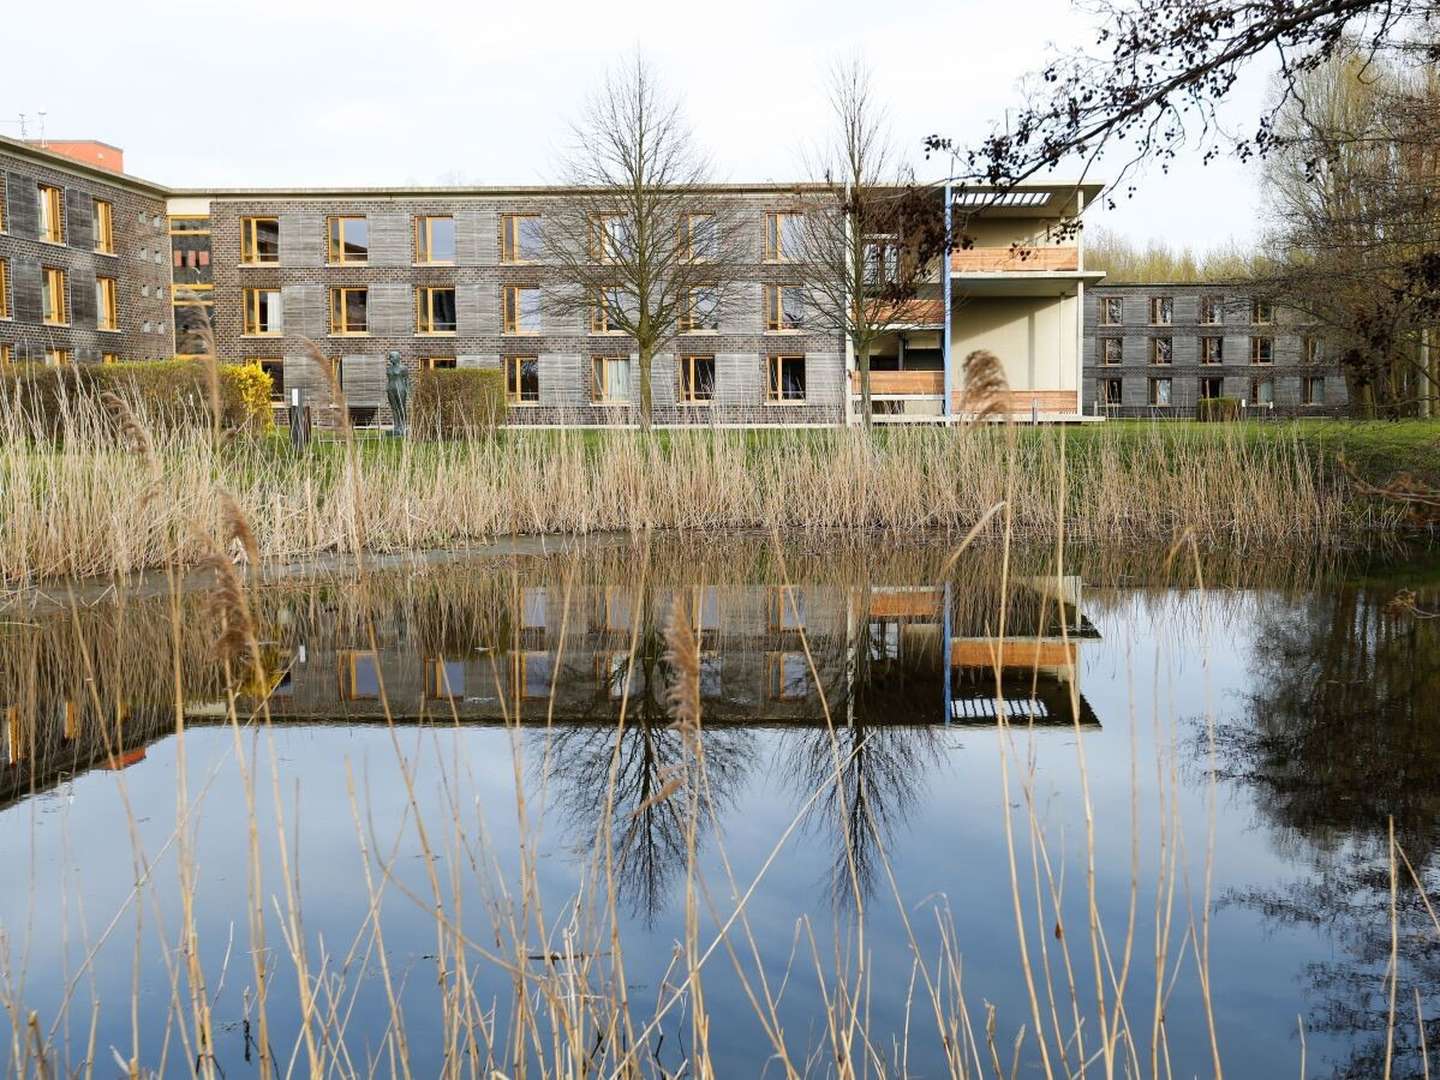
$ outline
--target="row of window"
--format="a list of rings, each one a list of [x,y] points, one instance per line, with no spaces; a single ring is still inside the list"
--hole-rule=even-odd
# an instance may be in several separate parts
[[[71,319],[69,276],[65,270],[53,267],[40,267],[41,316],[43,324],[55,326],[69,326]],[[96,276],[96,328],[105,331],[119,330],[117,282],[114,277]],[[0,319],[12,318],[10,302],[10,274],[8,261],[0,258]]]
[[[597,355],[591,358],[591,401],[596,404],[627,404],[631,402],[632,374],[630,357]],[[773,355],[766,358],[766,400],[773,403],[802,402],[806,399],[806,365],[804,355]],[[716,386],[716,363],[714,355],[685,355],[677,358],[679,400],[684,405],[707,405],[713,400]],[[538,405],[541,399],[538,355],[504,357],[502,363],[505,371],[507,400],[514,406]],[[272,400],[284,401],[284,362],[278,359],[252,360],[272,377]],[[422,366],[431,370],[454,368],[457,364],[456,357],[424,357]]]
[[[36,187],[38,205],[38,238],[47,243],[66,244],[68,235],[63,188],[39,182]],[[113,217],[113,203],[99,198],[92,198],[92,211],[93,250],[97,253],[113,255],[115,251]],[[0,173],[0,233],[6,232],[9,228],[4,177]]]
[[[1218,325],[1224,322],[1225,297],[1217,295],[1205,295],[1200,298],[1199,309],[1199,320],[1201,324]],[[1174,298],[1170,296],[1157,296],[1149,298],[1149,325],[1172,325],[1174,321]],[[1099,312],[1101,325],[1114,326],[1123,324],[1123,297],[1101,297]],[[1251,324],[1268,325],[1274,323],[1274,308],[1270,302],[1253,298],[1249,302]]]
[[[43,353],[43,361],[46,366],[57,367],[67,366],[73,362],[73,353],[68,349],[52,346],[46,346]],[[13,363],[15,358],[14,347],[8,343],[0,343],[0,369]],[[101,362],[107,364],[119,362],[119,354],[111,352],[101,353]]]
[[[1153,377],[1148,379],[1147,404],[1153,407],[1169,407],[1172,403],[1173,378]],[[1123,404],[1123,381],[1117,377],[1105,377],[1097,380],[1097,399],[1102,405],[1118,406]],[[1308,406],[1325,405],[1325,378],[1321,376],[1308,376],[1301,379],[1301,404]],[[1267,407],[1274,404],[1274,378],[1257,378],[1251,380],[1249,403]],[[1198,396],[1202,401],[1224,397],[1223,379],[1219,377],[1203,377],[1198,380]]]
[[[458,327],[455,287],[418,286],[414,288],[414,326],[416,334],[439,335],[456,334]],[[329,289],[329,334],[334,335],[364,335],[370,333],[368,286],[339,286]],[[283,296],[280,289],[242,288],[243,333],[252,336],[284,334]],[[502,290],[502,331],[506,334],[535,334],[541,332],[541,290],[539,286],[513,285]],[[764,285],[765,330],[769,331],[799,331],[805,329],[805,308],[802,287],[790,285]],[[678,329],[686,334],[719,331],[719,290],[712,287],[691,288],[687,310],[678,321]],[[593,333],[623,333],[633,320],[628,319],[620,292],[598,293],[590,304],[589,332]]]
[[[1198,338],[1198,361],[1203,364],[1220,364],[1224,362],[1224,338],[1220,336],[1202,336]],[[1169,335],[1148,338],[1149,364],[1165,365],[1173,363],[1174,338]],[[1103,365],[1120,365],[1123,361],[1123,337],[1099,337],[1098,360]],[[1250,364],[1271,364],[1275,354],[1275,338],[1266,336],[1251,336],[1250,341]],[[1323,342],[1318,338],[1306,336],[1303,340],[1303,357],[1305,363],[1318,365],[1324,362]]]
[[[456,221],[452,215],[414,215],[412,219],[412,255],[416,265],[453,265],[457,262]],[[541,215],[534,213],[510,213],[499,216],[499,253],[502,264],[540,263],[545,256]],[[367,265],[371,248],[368,216],[362,215],[333,215],[326,218],[327,263],[334,265]],[[241,218],[240,263],[247,266],[279,264],[281,257],[280,221],[277,216],[246,216]],[[590,250],[598,262],[620,262],[632,249],[627,217],[617,214],[596,214],[591,225]],[[771,262],[793,261],[800,252],[800,216],[772,211],[766,214],[764,237],[764,261]],[[718,240],[713,214],[686,214],[679,242],[690,258],[701,262],[718,254]]]

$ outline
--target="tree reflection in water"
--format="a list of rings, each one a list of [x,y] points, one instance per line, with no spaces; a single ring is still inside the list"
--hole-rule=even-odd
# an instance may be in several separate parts
[[[1219,728],[1221,776],[1253,787],[1256,805],[1274,828],[1286,859],[1314,865],[1313,873],[1291,886],[1234,893],[1224,901],[1249,906],[1282,924],[1315,927],[1334,943],[1334,960],[1314,960],[1303,970],[1312,1003],[1306,1027],[1335,1035],[1349,1045],[1349,1057],[1333,1064],[1334,1076],[1375,1077],[1385,1072],[1391,956],[1389,821],[1432,903],[1440,899],[1440,621],[1392,603],[1394,589],[1348,585],[1295,602],[1277,601],[1262,611],[1254,658],[1257,689],[1247,701],[1245,715]],[[1402,859],[1398,871],[1397,914],[1399,970],[1391,1076],[1425,1075],[1414,1001],[1433,1002],[1440,993],[1440,933]],[[1424,1038],[1431,1054],[1440,1046],[1440,1018],[1426,1018]],[[1440,590],[1416,597],[1421,609],[1440,609]]]

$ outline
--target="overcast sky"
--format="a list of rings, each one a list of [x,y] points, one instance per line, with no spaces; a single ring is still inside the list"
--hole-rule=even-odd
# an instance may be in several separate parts
[[[175,186],[354,185],[542,183],[554,178],[571,119],[611,65],[638,45],[676,96],[724,180],[791,180],[801,175],[802,150],[826,127],[824,76],[833,60],[860,50],[874,70],[876,89],[889,110],[895,141],[923,171],[921,140],[930,132],[970,138],[982,134],[1018,101],[1018,79],[1041,66],[1054,49],[1090,42],[1089,19],[1062,0],[688,0],[624,4],[614,0],[449,2],[262,0],[235,3],[79,0],[64,6],[64,34],[55,38],[56,9],[44,4],[7,4],[5,61],[0,67],[0,133],[18,136],[17,113],[45,113],[48,136],[98,138],[124,148],[128,172]],[[1246,169],[1228,160],[1203,167],[1198,154],[1144,175],[1137,196],[1095,219],[1141,242],[1155,237],[1198,248],[1254,236],[1257,189]],[[1236,117],[1264,91],[1259,73],[1243,86]],[[63,53],[21,42],[63,41]]]

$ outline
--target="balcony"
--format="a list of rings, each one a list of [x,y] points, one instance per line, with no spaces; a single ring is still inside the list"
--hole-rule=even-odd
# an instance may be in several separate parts
[[[1060,246],[1044,245],[1031,247],[978,247],[954,251],[951,255],[951,269],[954,274],[984,273],[988,274],[1077,272],[1079,268],[1079,248],[1075,246]]]
[[[875,324],[897,329],[928,329],[944,327],[944,301],[938,298],[913,298],[908,300],[881,308],[876,313]]]
[[[944,371],[938,370],[871,371],[870,380],[872,397],[890,396],[899,397],[911,397],[924,396],[943,397],[944,387]],[[851,373],[852,393],[858,395],[861,391],[859,371]]]

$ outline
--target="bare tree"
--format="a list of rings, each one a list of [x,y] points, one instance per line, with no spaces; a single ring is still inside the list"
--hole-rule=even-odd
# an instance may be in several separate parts
[[[767,240],[767,247],[777,247],[803,281],[795,306],[808,323],[848,341],[854,354],[860,378],[862,417],[868,427],[871,423],[871,355],[882,338],[902,327],[939,323],[941,306],[938,289],[932,297],[921,297],[921,288],[933,279],[933,260],[926,255],[944,245],[927,244],[920,231],[934,228],[940,200],[933,189],[917,189],[907,171],[894,160],[883,109],[875,101],[869,69],[859,57],[837,64],[831,75],[829,97],[835,127],[829,144],[823,147],[810,170],[817,178],[797,195],[797,214],[780,217],[780,234]],[[773,302],[783,307],[771,316],[784,319],[786,298],[781,292]]]
[[[652,366],[656,353],[677,334],[694,329],[718,327],[717,314],[745,260],[743,219],[738,201],[711,185],[709,160],[698,149],[676,103],[664,97],[643,57],[637,53],[631,62],[611,74],[573,128],[574,143],[563,172],[569,191],[546,213],[542,246],[553,275],[544,292],[547,308],[559,314],[582,315],[592,331],[609,332],[632,343],[638,364],[640,429],[649,431],[653,415]],[[629,398],[628,366],[613,375],[622,383],[611,391]]]

